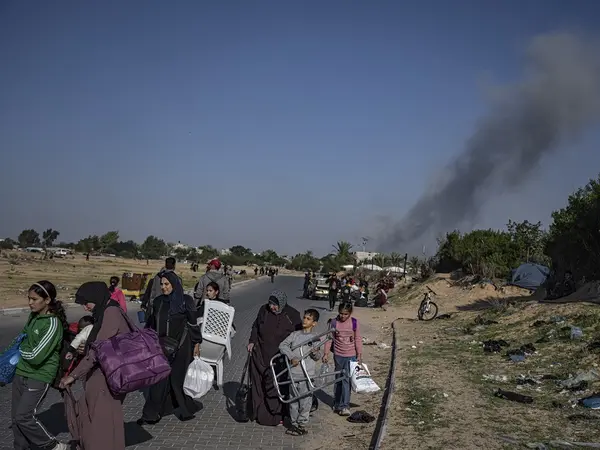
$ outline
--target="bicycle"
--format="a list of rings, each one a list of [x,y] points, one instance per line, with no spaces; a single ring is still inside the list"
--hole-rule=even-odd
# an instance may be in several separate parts
[[[427,286],[428,292],[424,293],[424,297],[419,307],[418,314],[418,320],[428,321],[433,319],[437,316],[438,310],[437,304],[432,301],[433,296],[438,295],[432,289]]]

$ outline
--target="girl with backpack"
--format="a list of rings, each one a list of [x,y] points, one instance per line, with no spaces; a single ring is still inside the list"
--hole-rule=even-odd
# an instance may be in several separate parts
[[[344,370],[348,376],[335,384],[334,399],[333,411],[341,416],[349,416],[350,412],[349,408],[350,404],[351,391],[350,380],[350,361],[356,361],[362,364],[362,338],[360,334],[359,322],[356,318],[351,317],[353,310],[351,303],[341,303],[338,309],[338,316],[330,322],[330,329],[333,330],[332,335],[332,340],[328,340],[325,345],[323,360],[324,363],[328,363],[330,351],[333,351],[335,367],[335,371]]]
[[[68,327],[66,315],[61,302],[56,300],[57,291],[54,285],[48,281],[41,281],[28,288],[28,299],[31,312],[23,331],[26,336],[20,346],[21,357],[16,368],[16,373],[12,383],[12,401],[11,416],[15,450],[28,450],[32,446],[50,450],[68,450],[68,446],[57,441],[37,418],[36,413],[46,396],[58,371],[63,334]]]

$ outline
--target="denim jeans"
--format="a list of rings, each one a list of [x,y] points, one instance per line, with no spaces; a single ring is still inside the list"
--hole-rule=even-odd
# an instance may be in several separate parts
[[[335,384],[334,395],[334,410],[340,410],[349,408],[351,393],[351,383],[349,377],[347,376]],[[335,371],[345,370],[348,376],[350,373],[350,362],[356,360],[356,356],[349,357],[334,355]]]

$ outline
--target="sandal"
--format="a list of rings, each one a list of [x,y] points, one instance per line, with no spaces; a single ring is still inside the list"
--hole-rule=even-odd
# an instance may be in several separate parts
[[[288,435],[295,436],[302,436],[307,434],[307,430],[302,427],[292,425],[291,427],[286,430],[286,434]]]

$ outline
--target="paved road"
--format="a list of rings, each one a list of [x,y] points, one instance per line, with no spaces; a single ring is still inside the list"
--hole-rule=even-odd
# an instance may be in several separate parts
[[[272,285],[266,278],[240,286],[232,291],[232,303],[236,310],[235,323],[238,331],[232,342],[232,359],[225,362],[224,387],[221,391],[211,391],[202,400],[203,409],[196,414],[196,419],[183,423],[172,416],[165,417],[159,424],[142,428],[134,422],[139,418],[143,404],[143,395],[138,392],[128,395],[124,405],[127,450],[155,449],[160,450],[169,448],[229,450],[262,449],[291,450],[301,448],[302,438],[286,436],[282,427],[262,427],[252,423],[240,424],[233,419],[234,409],[231,402],[237,390],[246,355],[246,347],[252,323],[261,305],[265,303],[271,290],[275,288],[283,290],[287,293],[289,302],[302,313],[308,307],[324,308],[327,304],[322,301],[312,301],[300,299],[303,278],[279,276]],[[51,391],[39,416],[51,431],[62,439],[68,440],[68,433],[64,417],[64,410],[57,392]],[[10,428],[10,387],[0,388],[0,410],[4,413],[0,418],[0,450],[12,449],[12,432]],[[7,345],[21,329],[27,315],[15,316],[0,316],[0,347]],[[69,321],[75,321],[83,312],[77,308],[69,308]],[[330,314],[323,309],[319,328],[323,328]],[[318,415],[324,412],[322,407],[312,421],[314,432],[318,432]],[[134,318],[137,309],[133,306],[129,314]]]

